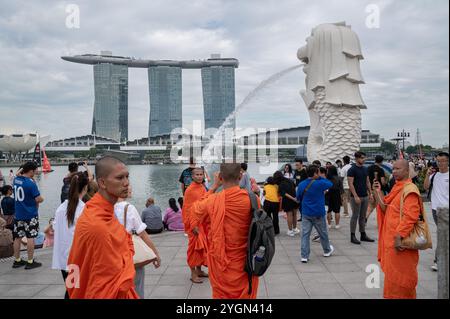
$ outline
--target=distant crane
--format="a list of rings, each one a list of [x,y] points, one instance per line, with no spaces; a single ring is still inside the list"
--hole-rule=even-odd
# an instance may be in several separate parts
[[[418,149],[419,158],[423,158],[422,145],[422,140],[419,128],[417,128],[416,136],[415,141],[416,146]]]

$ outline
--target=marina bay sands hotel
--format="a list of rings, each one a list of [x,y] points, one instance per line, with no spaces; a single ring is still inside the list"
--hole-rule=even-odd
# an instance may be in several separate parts
[[[148,70],[150,105],[150,110],[148,136],[153,137],[170,134],[174,128],[182,128],[182,69],[201,69],[205,129],[212,128],[219,128],[229,114],[235,110],[235,74],[234,69],[238,67],[239,61],[233,58],[222,58],[217,54],[212,54],[210,59],[202,60],[179,61],[169,60],[146,60],[112,55],[111,51],[102,51],[100,55],[88,54],[60,57],[64,60],[72,62],[93,65],[94,75],[94,90],[95,96],[92,129],[92,134],[110,138],[122,142],[128,140],[128,67],[144,68]]]

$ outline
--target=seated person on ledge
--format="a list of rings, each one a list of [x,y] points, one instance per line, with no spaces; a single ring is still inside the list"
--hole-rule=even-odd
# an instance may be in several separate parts
[[[148,198],[146,204],[146,208],[142,212],[142,221],[147,225],[146,232],[149,234],[154,234],[161,233],[164,229],[161,210],[160,206],[156,206],[153,198]]]

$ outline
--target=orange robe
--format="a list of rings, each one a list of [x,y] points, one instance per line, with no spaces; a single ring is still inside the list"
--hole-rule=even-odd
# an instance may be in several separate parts
[[[187,264],[188,262],[189,267],[206,266],[207,264],[207,231],[208,227],[206,219],[199,220],[192,218],[192,210],[196,202],[200,200],[206,195],[207,191],[204,185],[194,182],[186,189],[184,196],[184,201],[182,213],[183,221],[185,227],[185,231],[188,235]],[[192,231],[195,227],[199,227],[199,235],[194,235]]]
[[[196,203],[194,208],[195,214],[195,218],[199,219],[206,215],[210,217],[211,224],[210,233],[208,240],[208,261],[209,277],[212,289],[212,296],[216,299],[252,299],[256,298],[259,282],[258,277],[254,276],[252,280],[252,292],[248,295],[248,276],[244,269],[246,260],[248,235],[251,218],[251,205],[249,196],[246,190],[240,189],[238,185],[215,194],[208,193],[206,198]]]
[[[416,186],[409,179],[405,181],[397,181],[390,193],[385,198],[385,202],[387,206],[386,211],[383,213],[379,205],[377,207],[377,216],[379,231],[378,256],[378,260],[385,275],[384,286],[384,298],[393,299],[403,299],[416,298],[416,288],[418,281],[418,274],[417,269],[419,258],[419,254],[417,250],[411,250],[397,251],[394,246],[394,238],[398,234],[403,238],[407,237],[411,232],[415,224],[418,220],[421,209],[421,202],[419,198],[420,194]],[[406,195],[403,206],[403,216],[400,221],[400,200],[405,186]]]
[[[79,266],[79,288],[68,288],[70,299],[139,299],[134,287],[135,268],[133,262],[134,249],[131,237],[115,217],[113,205],[98,193],[91,200],[87,202],[83,212],[77,222],[72,245],[68,260],[68,265],[72,264]]]

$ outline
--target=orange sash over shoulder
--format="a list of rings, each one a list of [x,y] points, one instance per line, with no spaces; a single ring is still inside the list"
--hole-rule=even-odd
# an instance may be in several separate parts
[[[86,205],[83,212],[77,222],[73,242],[68,260],[68,265],[75,265],[79,267],[79,288],[68,288],[70,299],[98,299],[139,299],[134,287],[135,268],[133,262],[134,249],[131,237],[115,217],[113,205],[97,193]]]
[[[410,234],[414,226],[418,220],[421,209],[420,192],[410,179],[403,181],[397,181],[390,193],[385,197],[386,211],[383,213],[379,205],[377,207],[377,216],[379,232],[378,257],[382,269],[385,274],[384,295],[385,298],[415,298],[416,294],[415,291],[418,281],[418,274],[417,269],[419,258],[419,254],[417,250],[411,250],[397,251],[394,246],[394,239],[397,234],[404,238]],[[403,210],[403,218],[400,220],[400,201],[404,191],[405,195]]]
[[[208,194],[209,196],[203,200],[195,203],[195,215],[200,216],[209,215],[211,222],[210,235],[208,239],[208,260],[209,276],[212,289],[213,298],[218,299],[235,299],[239,298],[252,299],[256,298],[258,287],[258,277],[253,277],[253,291],[248,295],[248,276],[244,269],[246,259],[247,247],[248,233],[251,220],[251,205],[249,196],[246,190],[242,190],[237,186],[222,191],[216,194]]]

